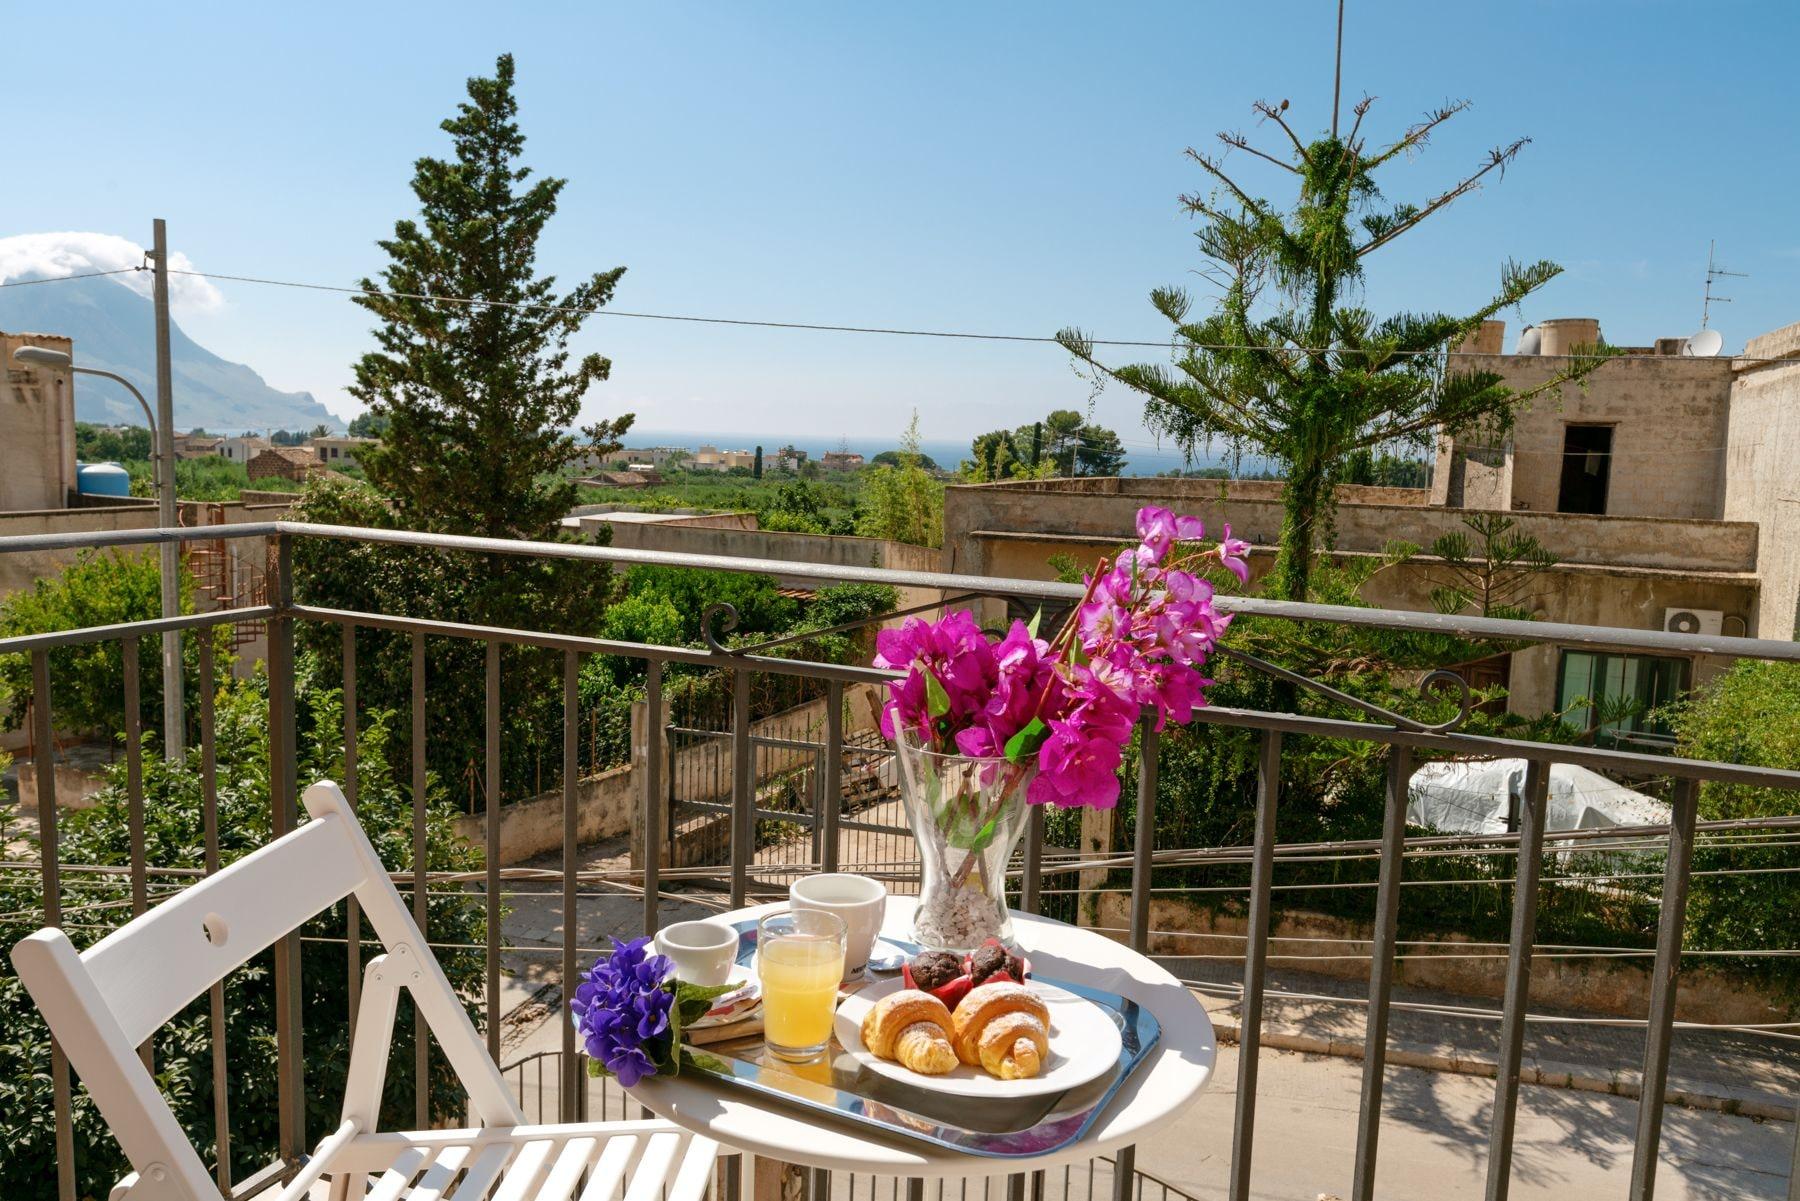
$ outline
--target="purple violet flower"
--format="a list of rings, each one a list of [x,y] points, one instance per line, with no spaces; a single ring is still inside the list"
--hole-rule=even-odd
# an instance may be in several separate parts
[[[671,1038],[671,1012],[675,999],[673,991],[665,987],[674,967],[668,957],[646,954],[647,936],[626,942],[613,939],[614,953],[596,962],[577,987],[570,1004],[587,1055],[617,1077],[623,1087],[632,1087],[642,1078],[657,1074],[656,1060],[667,1048],[656,1045]]]

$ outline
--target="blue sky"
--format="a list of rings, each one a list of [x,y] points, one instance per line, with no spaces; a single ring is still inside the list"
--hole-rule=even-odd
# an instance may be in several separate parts
[[[1303,131],[1329,124],[1333,3],[912,5],[99,5],[76,25],[50,5],[8,5],[0,103],[12,140],[0,201],[0,236],[75,229],[149,240],[151,217],[167,217],[174,245],[201,269],[344,285],[381,266],[374,241],[411,209],[411,160],[446,148],[436,125],[501,50],[516,54],[529,164],[570,180],[541,261],[562,275],[626,264],[615,307],[631,310],[1041,334],[1075,323],[1107,337],[1162,337],[1145,296],[1155,284],[1203,286],[1178,195],[1203,183],[1181,152],[1227,128],[1278,139],[1252,122],[1250,101],[1287,98]],[[1475,306],[1489,293],[1501,259],[1551,257],[1568,267],[1524,316],[1598,315],[1610,341],[1636,344],[1697,328],[1708,238],[1747,279],[1730,281],[1713,319],[1735,351],[1748,336],[1800,319],[1800,86],[1792,69],[1800,8],[1789,3],[1548,2],[1486,5],[1351,0],[1345,46],[1345,103],[1366,91],[1381,97],[1366,126],[1385,136],[1445,98],[1473,101],[1421,157],[1386,174],[1390,196],[1425,199],[1513,136],[1534,140],[1506,177],[1370,259],[1366,298],[1373,309]],[[958,438],[1090,399],[1059,348],[711,327],[595,318],[579,341],[614,358],[614,379],[589,396],[590,414],[635,410],[644,427],[870,435],[900,430],[914,406],[929,438]],[[348,364],[368,346],[366,314],[324,294],[224,283],[212,307],[189,306],[182,322],[199,341],[349,415]],[[1145,444],[1137,400],[1116,386],[1095,400],[1097,418]],[[1239,154],[1242,179],[1278,199],[1283,177]]]

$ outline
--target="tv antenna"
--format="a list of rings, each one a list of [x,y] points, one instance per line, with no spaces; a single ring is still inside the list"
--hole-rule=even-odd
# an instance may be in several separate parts
[[[1701,329],[1706,331],[1709,323],[1711,302],[1732,303],[1732,298],[1713,295],[1714,283],[1721,278],[1727,277],[1748,278],[1747,274],[1726,269],[1716,263],[1716,240],[1709,240],[1709,256],[1703,304],[1703,317]]]

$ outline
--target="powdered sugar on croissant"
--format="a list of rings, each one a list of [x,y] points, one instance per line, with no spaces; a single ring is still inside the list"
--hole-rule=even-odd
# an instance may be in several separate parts
[[[860,1032],[865,1047],[878,1057],[895,1061],[913,1071],[928,1075],[943,1075],[956,1068],[958,1057],[950,1042],[954,1029],[950,1012],[941,1000],[931,994],[914,989],[902,989],[880,999],[864,1017]]]
[[[1025,1079],[1038,1075],[1048,1054],[1049,1010],[1042,1000],[1026,986],[1005,981],[977,986],[965,996],[953,1015],[955,1052],[962,1063],[980,1067],[1000,1079]]]

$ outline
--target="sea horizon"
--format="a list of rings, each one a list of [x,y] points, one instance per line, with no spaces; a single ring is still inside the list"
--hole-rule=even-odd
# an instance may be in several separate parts
[[[780,448],[790,445],[816,459],[826,452],[844,450],[872,459],[877,453],[899,449],[899,439],[895,436],[842,434],[834,435],[729,431],[698,432],[634,427],[623,439],[626,448],[673,446],[694,449],[705,443],[723,450],[753,450],[760,445],[769,458]],[[1179,449],[1166,445],[1160,447],[1126,444],[1127,463],[1121,474],[1137,476],[1154,475],[1176,468],[1184,469],[1229,464],[1230,455],[1200,453],[1190,462]],[[922,438],[919,449],[944,470],[955,470],[970,457],[972,440]],[[1241,469],[1254,472],[1261,470],[1262,460],[1244,456]]]

